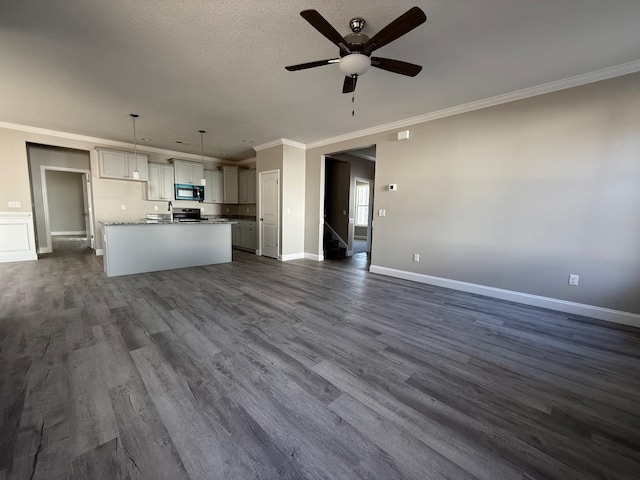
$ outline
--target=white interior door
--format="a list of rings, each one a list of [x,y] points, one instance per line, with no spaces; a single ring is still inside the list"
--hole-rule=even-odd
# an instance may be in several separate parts
[[[260,193],[260,216],[259,220],[260,238],[260,255],[278,259],[279,246],[279,170],[273,171],[261,172],[259,185]]]
[[[82,175],[84,206],[84,211],[85,229],[87,237],[87,245],[90,249],[95,250],[95,241],[93,224],[92,215],[92,211],[91,196],[89,191],[90,187],[90,175],[86,173]]]

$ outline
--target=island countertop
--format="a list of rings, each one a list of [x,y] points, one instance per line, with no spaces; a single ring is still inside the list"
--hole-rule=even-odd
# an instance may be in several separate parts
[[[239,222],[236,220],[217,220],[214,219],[210,220],[205,220],[194,222],[177,222],[149,220],[131,221],[100,221],[98,222],[106,226],[135,225],[200,225],[223,224],[236,224]]]

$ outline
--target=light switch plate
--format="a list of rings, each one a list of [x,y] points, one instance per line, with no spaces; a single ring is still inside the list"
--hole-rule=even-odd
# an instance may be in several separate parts
[[[386,210],[382,209],[381,208],[378,212],[378,216],[383,217],[386,215]]]

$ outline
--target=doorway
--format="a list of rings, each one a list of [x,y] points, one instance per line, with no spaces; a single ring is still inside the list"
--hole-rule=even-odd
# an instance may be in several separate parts
[[[90,157],[88,151],[28,143],[27,148],[36,242],[38,254],[47,254],[63,247],[68,256],[73,251],[78,250],[86,253],[95,249],[95,239],[93,215]]]
[[[369,265],[373,239],[373,203],[374,197],[376,145],[324,155],[324,230],[322,235],[324,256],[327,260],[344,260],[353,259],[351,263],[359,267]]]
[[[46,244],[39,248],[44,253],[52,253],[54,245],[51,237],[64,237],[57,240],[58,245],[62,245],[63,238],[76,245],[81,245],[92,250],[95,250],[92,214],[90,171],[69,168],[46,166],[41,166],[42,190]]]

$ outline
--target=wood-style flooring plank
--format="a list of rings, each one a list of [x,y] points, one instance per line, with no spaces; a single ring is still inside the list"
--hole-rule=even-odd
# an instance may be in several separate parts
[[[425,480],[433,478],[499,480],[581,479],[631,480],[640,473],[640,333],[639,329],[367,273],[365,254],[340,261],[315,262],[306,260],[280,262],[234,250],[232,263],[111,278],[104,276],[101,259],[77,242],[54,236],[54,252],[37,261],[0,265],[0,480],[78,479],[230,480],[265,479]]]

